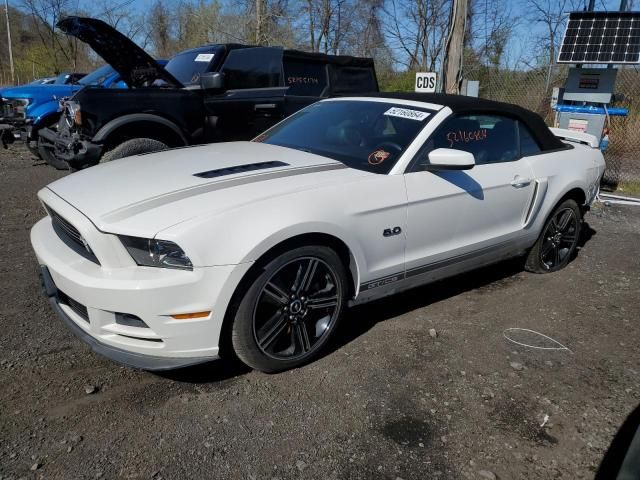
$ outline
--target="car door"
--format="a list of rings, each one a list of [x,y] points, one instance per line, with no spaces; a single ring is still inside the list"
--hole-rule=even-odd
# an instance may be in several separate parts
[[[284,118],[284,98],[285,88],[282,84],[282,49],[278,48],[259,47],[234,50],[230,52],[221,69],[224,79],[225,94],[205,95],[205,107],[211,126],[206,133],[207,141],[220,141],[249,140]]]
[[[413,269],[465,260],[517,242],[523,235],[523,221],[533,197],[534,183],[532,179],[533,174],[527,158],[521,158],[517,120],[499,115],[470,115],[449,116],[427,141],[405,175],[408,203],[408,224],[406,258],[407,276]],[[471,170],[429,170],[428,153],[437,148],[450,148],[473,152],[476,164]]]

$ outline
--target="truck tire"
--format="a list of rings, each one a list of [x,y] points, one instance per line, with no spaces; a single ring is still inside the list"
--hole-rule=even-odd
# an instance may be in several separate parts
[[[39,154],[40,158],[48,164],[58,170],[69,170],[69,166],[67,162],[63,160],[56,158],[51,148],[44,146],[41,141],[38,141],[37,149]]]
[[[158,140],[147,138],[136,138],[125,141],[114,148],[103,155],[100,160],[100,163],[109,162],[118,159],[140,154],[144,153],[148,153],[165,150],[169,147],[166,144]]]

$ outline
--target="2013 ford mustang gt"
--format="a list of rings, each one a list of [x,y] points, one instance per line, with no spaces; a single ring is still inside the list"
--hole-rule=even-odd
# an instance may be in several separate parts
[[[38,193],[48,215],[34,226],[30,236],[41,268],[43,285],[54,309],[67,325],[95,351],[121,363],[148,370],[175,368],[212,360],[229,350],[254,369],[272,373],[301,365],[317,355],[330,338],[345,308],[511,257],[522,256],[527,270],[539,273],[559,271],[571,260],[580,236],[583,214],[597,194],[605,165],[595,137],[577,132],[549,129],[538,115],[511,105],[457,96],[415,94],[329,99],[303,109],[251,141],[177,149],[118,160],[55,181]]]

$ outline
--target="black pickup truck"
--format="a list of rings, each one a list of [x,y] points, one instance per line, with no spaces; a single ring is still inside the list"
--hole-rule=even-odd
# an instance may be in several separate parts
[[[276,47],[259,47],[234,44],[208,45],[182,52],[171,59],[165,69],[129,39],[102,21],[90,18],[70,17],[58,22],[58,28],[86,43],[119,73],[130,88],[117,90],[84,88],[62,103],[62,114],[57,127],[40,131],[40,141],[54,156],[57,164],[67,164],[73,169],[79,169],[126,156],[193,144],[250,139],[286,117],[321,98],[378,91],[378,84],[372,59],[308,53]]]

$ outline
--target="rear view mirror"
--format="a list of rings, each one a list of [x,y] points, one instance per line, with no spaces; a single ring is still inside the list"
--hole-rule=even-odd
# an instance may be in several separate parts
[[[473,168],[475,165],[475,159],[472,153],[460,150],[445,148],[439,148],[432,151],[428,155],[428,163],[424,165],[426,170],[465,170]]]
[[[207,72],[201,74],[200,79],[200,84],[202,89],[207,90],[222,90],[224,87],[223,75],[218,72]]]

